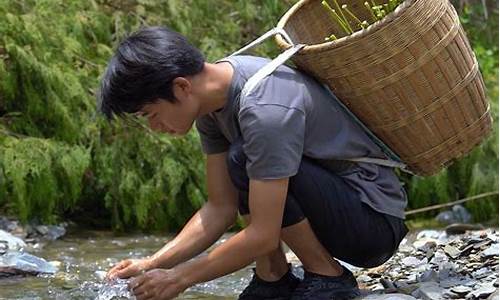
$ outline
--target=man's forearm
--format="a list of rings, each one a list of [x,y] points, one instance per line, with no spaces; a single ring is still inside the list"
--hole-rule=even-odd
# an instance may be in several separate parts
[[[202,252],[212,245],[234,222],[236,218],[236,209],[229,207],[219,207],[207,202],[189,221],[178,235],[150,258],[152,268],[171,268],[194,257]]]
[[[180,265],[174,268],[187,286],[191,286],[195,284],[211,280],[238,270],[254,261],[256,257],[266,254],[279,246],[279,238],[276,243],[271,239],[266,239],[264,234],[247,227],[220,245],[208,254]]]

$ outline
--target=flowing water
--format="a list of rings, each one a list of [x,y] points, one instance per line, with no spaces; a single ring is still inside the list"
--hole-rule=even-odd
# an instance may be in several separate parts
[[[106,284],[102,279],[106,271],[122,259],[143,257],[151,254],[161,248],[170,237],[153,235],[129,235],[122,237],[117,237],[109,232],[86,231],[75,234],[68,234],[64,238],[29,250],[30,253],[50,261],[60,262],[59,271],[54,275],[46,275],[5,278],[0,280],[0,299],[55,299],[59,300],[68,299],[94,299],[98,300],[121,299],[127,299],[126,281],[112,285]],[[190,288],[177,299],[234,299],[247,284],[251,276],[251,269],[248,267],[233,274]],[[218,244],[229,236],[225,235],[218,242]]]

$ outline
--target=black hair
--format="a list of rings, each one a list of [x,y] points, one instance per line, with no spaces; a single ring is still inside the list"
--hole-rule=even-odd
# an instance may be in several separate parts
[[[121,116],[125,114],[138,112],[145,104],[153,103],[159,99],[163,99],[172,102],[176,101],[172,89],[172,81],[177,77],[195,75],[203,70],[205,59],[201,52],[189,43],[185,37],[178,33],[165,27],[145,27],[129,36],[120,43],[114,55],[110,60],[101,82],[101,86],[98,95],[98,108],[109,120],[115,115]]]

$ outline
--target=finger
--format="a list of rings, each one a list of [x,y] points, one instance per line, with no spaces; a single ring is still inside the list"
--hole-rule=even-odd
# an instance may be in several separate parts
[[[129,281],[131,282],[128,283],[128,287],[130,290],[134,290],[136,289],[140,286],[146,281],[146,277],[145,275],[141,275],[141,276],[136,277]]]
[[[122,261],[109,270],[106,276],[107,277],[109,278],[110,277],[120,270],[126,267],[130,264],[130,261],[126,260],[124,261]]]
[[[134,294],[152,294],[152,291],[154,287],[154,284],[152,284],[151,280],[146,279],[137,286],[136,286],[132,289]]]
[[[152,299],[156,300],[158,298],[155,298],[155,294],[150,292],[145,292],[147,293],[138,294],[140,295],[135,295],[136,299],[139,300],[154,300]]]
[[[133,267],[130,266],[130,267],[125,268],[116,272],[116,276],[119,278],[124,279],[137,275],[139,275],[138,274],[137,270]]]
[[[156,299],[156,292],[154,286],[151,285],[149,281],[147,281],[141,285],[136,289],[133,290],[133,294],[135,295],[137,299]]]

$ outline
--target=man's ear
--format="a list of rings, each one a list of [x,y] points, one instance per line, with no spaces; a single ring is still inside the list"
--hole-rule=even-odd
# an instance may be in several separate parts
[[[178,77],[173,80],[172,85],[172,90],[174,95],[176,99],[185,99],[191,92],[192,87],[190,81],[183,77]]]

